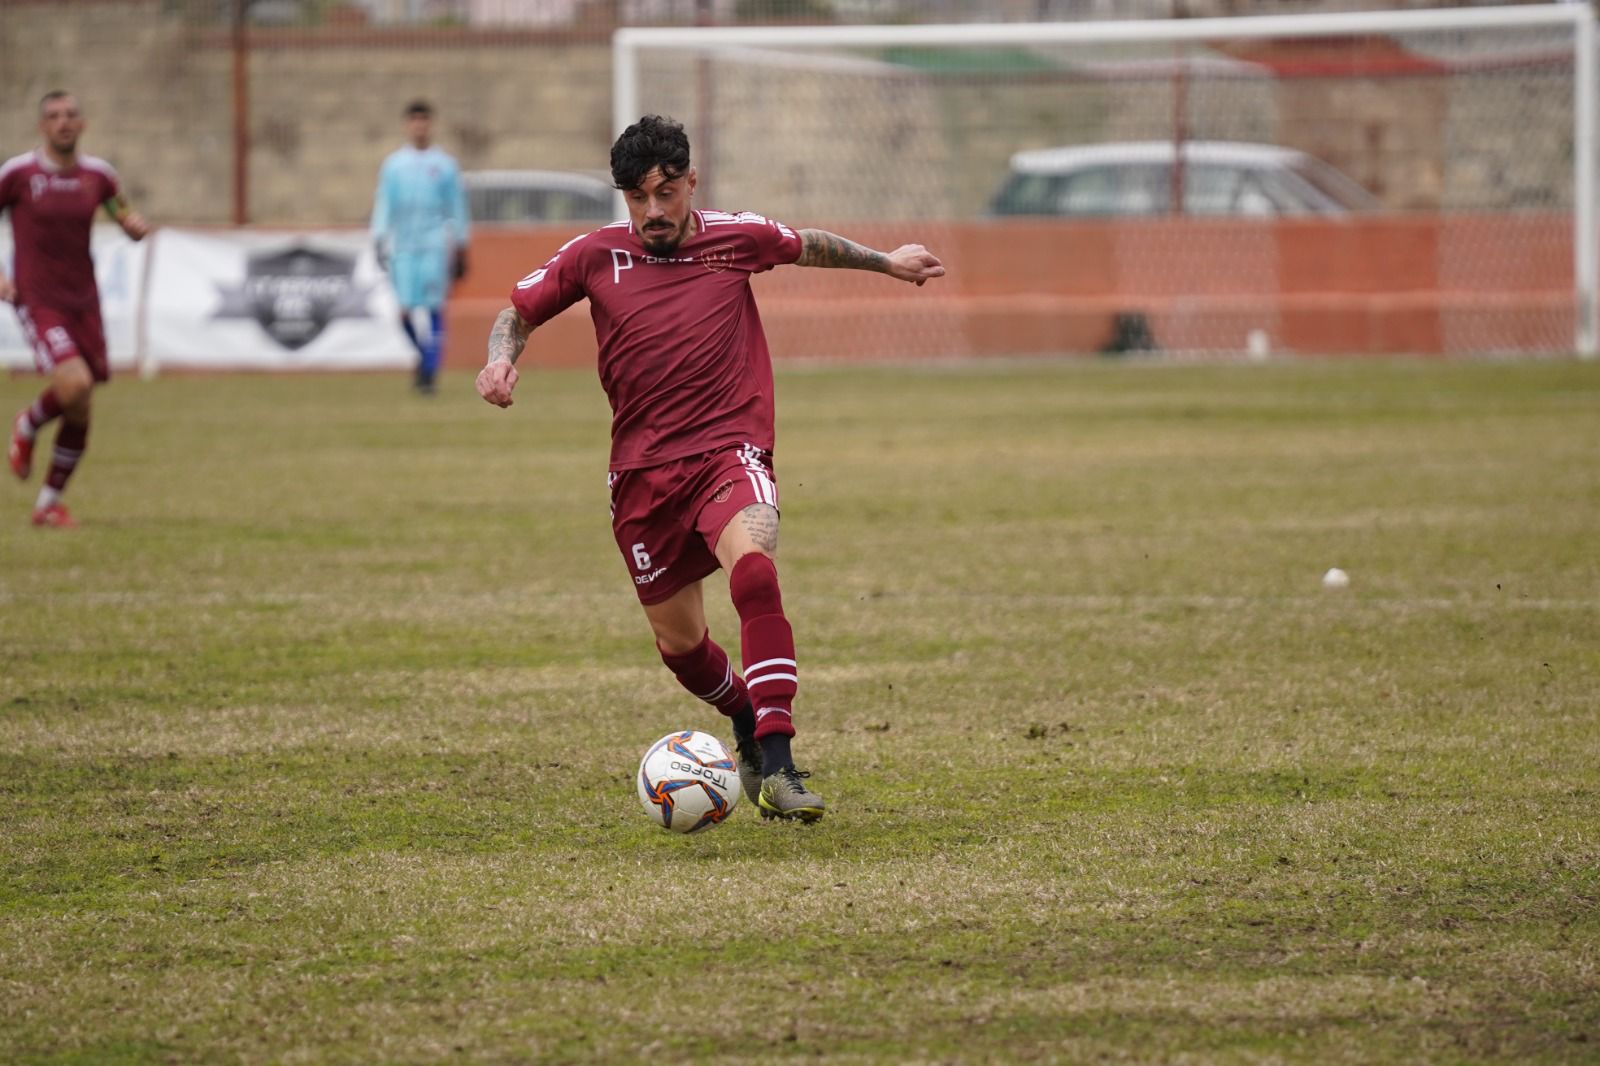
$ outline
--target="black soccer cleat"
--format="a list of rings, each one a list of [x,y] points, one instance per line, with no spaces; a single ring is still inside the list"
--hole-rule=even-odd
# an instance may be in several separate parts
[[[823,818],[825,804],[821,797],[808,790],[803,781],[811,774],[788,767],[765,777],[761,786],[758,802],[763,818],[798,819],[808,824]]]

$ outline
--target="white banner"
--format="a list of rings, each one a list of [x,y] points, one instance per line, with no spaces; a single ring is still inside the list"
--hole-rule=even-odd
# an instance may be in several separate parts
[[[161,228],[137,246],[113,226],[96,226],[93,249],[112,366],[153,372],[162,368],[222,370],[329,370],[410,368],[417,357],[400,324],[398,307],[385,274],[378,268],[365,232],[204,231]],[[0,365],[30,367],[34,363],[14,315],[0,311]],[[10,240],[0,246],[9,254]]]
[[[239,231],[208,232],[162,229],[152,252],[143,346],[145,357],[161,367],[280,370],[405,368],[414,364],[415,354],[400,325],[398,308],[385,275],[378,268],[364,231],[306,233]]]
[[[96,225],[91,231],[91,251],[101,297],[101,312],[110,363],[114,369],[127,370],[134,366],[138,356],[137,315],[147,258],[147,248],[130,240],[113,224]],[[35,367],[33,352],[23,335],[18,317],[9,305],[0,304],[0,366],[12,369],[31,369]],[[0,224],[0,263],[7,277],[15,278],[13,245],[9,224]]]

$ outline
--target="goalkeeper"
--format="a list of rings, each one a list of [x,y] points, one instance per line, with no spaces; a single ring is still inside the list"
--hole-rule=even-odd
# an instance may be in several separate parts
[[[469,225],[465,196],[457,160],[432,143],[433,110],[426,101],[411,102],[404,113],[408,143],[387,156],[381,168],[371,217],[371,230],[378,261],[389,273],[401,310],[401,325],[419,353],[414,386],[423,394],[433,393],[444,341],[443,308],[451,280],[459,280],[465,272]]]

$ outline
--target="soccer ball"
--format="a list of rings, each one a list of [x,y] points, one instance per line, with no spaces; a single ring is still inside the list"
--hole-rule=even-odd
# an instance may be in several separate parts
[[[667,829],[681,833],[693,833],[725,821],[737,804],[741,787],[735,760],[721,741],[711,734],[692,730],[670,733],[650,746],[642,758],[636,780],[638,795],[647,815]]]

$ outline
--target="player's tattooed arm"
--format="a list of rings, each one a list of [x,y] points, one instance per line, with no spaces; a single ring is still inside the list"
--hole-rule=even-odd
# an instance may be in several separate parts
[[[501,311],[491,329],[488,341],[488,362],[505,361],[514,364],[525,348],[531,330],[514,307],[507,307]]]
[[[532,327],[524,321],[514,307],[508,307],[500,312],[491,330],[488,345],[488,361],[477,377],[476,388],[482,398],[493,405],[504,408],[513,405],[512,394],[519,376],[514,364],[523,351]]]
[[[888,273],[889,258],[886,254],[864,246],[836,234],[818,229],[803,229],[797,232],[802,242],[802,252],[796,263],[801,266],[862,269]]]
[[[796,265],[805,266],[853,268],[881,272],[899,280],[908,281],[920,286],[932,278],[943,277],[945,270],[941,261],[920,244],[903,245],[889,253],[880,252],[826,231],[814,229],[799,230],[802,249]]]

